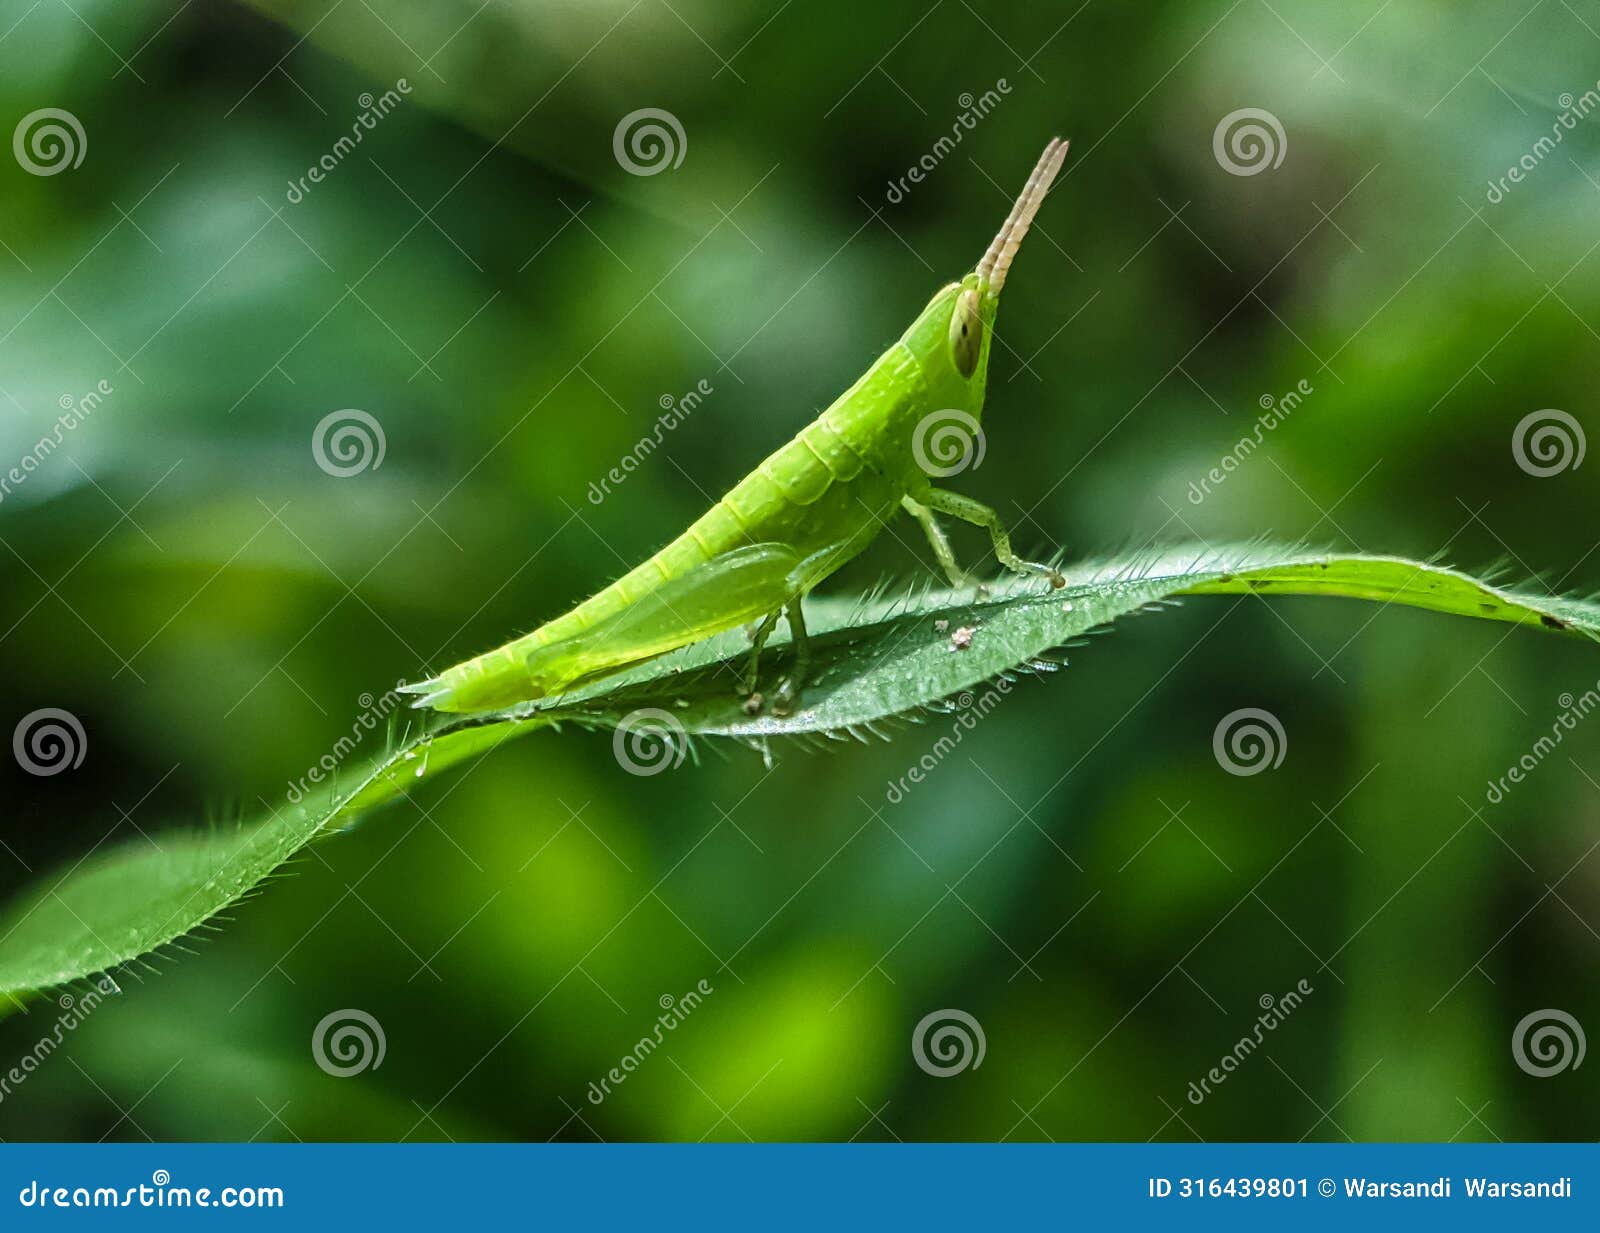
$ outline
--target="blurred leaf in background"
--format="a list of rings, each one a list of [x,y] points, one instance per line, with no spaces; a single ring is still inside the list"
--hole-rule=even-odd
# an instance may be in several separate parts
[[[849,384],[941,284],[974,264],[1045,138],[1060,131],[1074,148],[1000,316],[981,467],[957,484],[1006,513],[1025,549],[1083,556],[1163,542],[1276,536],[1483,565],[1566,592],[1594,588],[1595,467],[1580,465],[1600,356],[1599,5],[1551,4],[1068,5],[334,0],[205,6],[45,0],[0,20],[0,116],[15,138],[0,175],[0,477],[0,629],[10,722],[55,707],[83,726],[82,765],[45,777],[8,760],[0,880],[9,892],[94,850],[276,809],[384,690],[533,627],[655,549]],[[909,794],[888,791],[939,739],[936,725],[819,753],[780,747],[773,767],[736,745],[655,777],[625,774],[605,734],[545,733],[442,779],[308,854],[217,934],[119,981],[0,1102],[3,1138],[1594,1138],[1593,1066],[1540,1078],[1517,1063],[1517,1025],[1544,1008],[1600,1025],[1591,969],[1600,939],[1600,737],[1566,715],[1600,677],[1592,646],[1406,610],[1248,596],[1204,601],[1076,648],[1050,683],[1021,685]],[[984,1060],[945,1078],[919,1064],[912,1034],[931,1012],[955,1009],[980,1025]],[[1233,775],[1213,751],[1219,724],[1241,709],[1270,713],[1286,746],[1277,768]],[[829,587],[841,595],[932,569],[914,528],[895,528]],[[345,1078],[318,1064],[318,1025],[351,1009],[379,1025],[383,1060]],[[0,1067],[32,1053],[69,1010],[44,1000],[0,1023]],[[1305,984],[1262,1047],[1195,1101],[1194,1085]],[[602,483],[688,392],[709,391],[620,482]],[[713,990],[640,1058],[639,1045],[700,981]]]

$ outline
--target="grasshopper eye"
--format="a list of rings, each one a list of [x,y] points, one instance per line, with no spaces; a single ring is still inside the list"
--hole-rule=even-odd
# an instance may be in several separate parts
[[[984,327],[979,311],[979,296],[976,289],[967,289],[960,294],[951,318],[949,336],[952,359],[961,376],[967,379],[973,375],[980,355]]]

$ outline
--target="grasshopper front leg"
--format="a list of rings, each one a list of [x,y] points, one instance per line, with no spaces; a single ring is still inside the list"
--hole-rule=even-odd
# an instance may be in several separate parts
[[[932,509],[909,496],[902,497],[902,507],[919,521],[937,560],[952,586],[957,589],[979,585],[959,565],[948,540]]]
[[[1012,549],[1009,535],[995,510],[969,497],[945,490],[930,487],[924,495],[924,502],[929,509],[948,514],[985,529],[989,532],[996,557],[1008,569],[1020,574],[1033,574],[1047,577],[1053,589],[1065,586],[1065,579],[1053,566],[1023,560]]]

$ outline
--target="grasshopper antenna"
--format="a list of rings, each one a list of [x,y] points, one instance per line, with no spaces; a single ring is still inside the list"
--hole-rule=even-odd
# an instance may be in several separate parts
[[[1053,137],[1042,154],[1008,216],[977,267],[980,282],[986,283],[989,296],[998,296],[1012,261],[1065,158],[1070,143],[1058,137]]]

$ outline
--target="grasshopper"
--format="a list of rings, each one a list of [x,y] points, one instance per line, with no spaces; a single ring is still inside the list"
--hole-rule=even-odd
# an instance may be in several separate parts
[[[864,549],[902,508],[920,523],[942,569],[955,587],[969,585],[936,518],[943,513],[988,530],[998,562],[1013,572],[1043,576],[1056,588],[1065,582],[1053,567],[1020,559],[997,512],[976,500],[932,485],[930,476],[953,473],[927,459],[928,431],[938,417],[978,430],[999,297],[1016,253],[1066,156],[1067,142],[1051,139],[998,233],[971,274],[938,290],[906,332],[876,360],[862,377],[801,432],[765,460],[682,534],[632,571],[566,613],[509,643],[403,689],[417,696],[412,705],[453,713],[483,712],[545,697],[735,627],[753,623],[751,651],[739,692],[752,694],[762,650],[782,614],[791,632],[796,662],[774,693],[774,710],[788,710],[804,682],[809,655],[802,603],[804,595]]]

